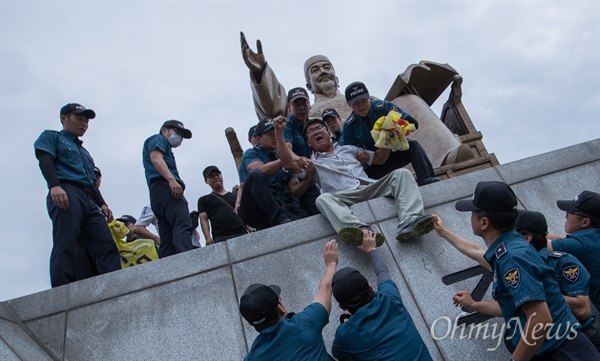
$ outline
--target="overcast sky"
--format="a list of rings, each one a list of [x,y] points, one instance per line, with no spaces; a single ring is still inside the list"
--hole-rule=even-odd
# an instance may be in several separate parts
[[[142,143],[168,119],[180,119],[194,134],[175,151],[179,171],[187,186],[185,195],[194,210],[198,197],[210,191],[200,175],[205,166],[215,164],[222,170],[226,188],[237,185],[237,175],[224,133],[226,126],[235,128],[245,148],[247,129],[257,121],[252,102],[248,73],[241,57],[238,32],[244,31],[254,50],[256,39],[261,39],[266,58],[285,87],[304,86],[303,61],[314,54],[326,54],[335,66],[342,90],[352,81],[365,81],[372,95],[384,98],[397,75],[409,65],[424,60],[451,64],[463,77],[463,102],[477,129],[483,133],[485,145],[503,164],[600,137],[599,86],[599,5],[598,1],[478,2],[259,2],[15,1],[1,1],[1,59],[0,300],[6,300],[50,288],[48,264],[52,244],[51,227],[45,204],[47,189],[34,155],[33,143],[44,129],[61,129],[58,110],[67,102],[78,102],[98,113],[82,140],[103,172],[102,194],[115,215],[130,214],[136,217],[149,199],[141,161]],[[438,116],[447,96],[446,92],[433,107]]]

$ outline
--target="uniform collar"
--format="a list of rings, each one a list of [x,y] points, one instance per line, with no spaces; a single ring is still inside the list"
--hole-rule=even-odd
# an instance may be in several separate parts
[[[547,262],[550,255],[550,253],[548,249],[544,247],[540,250],[538,252],[542,257]]]
[[[302,128],[303,130],[303,124],[292,114],[291,113],[288,117],[288,119],[289,123],[293,125],[297,128],[301,130]]]
[[[80,145],[83,143],[75,134],[68,132],[64,130],[60,130],[60,134],[63,136],[79,145]]]
[[[277,152],[276,151],[272,153],[267,149],[263,148],[258,144],[254,146],[255,148],[265,154],[268,157],[272,155],[270,154],[275,154],[273,155],[277,156]]]
[[[486,251],[484,255],[485,258],[491,266],[493,261],[496,259],[495,254],[498,247],[499,247],[506,241],[513,237],[519,236],[517,232],[513,229],[512,229],[500,235],[489,247]]]

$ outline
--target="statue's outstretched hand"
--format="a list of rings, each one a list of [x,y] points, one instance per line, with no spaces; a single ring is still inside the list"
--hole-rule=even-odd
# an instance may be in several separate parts
[[[250,48],[243,32],[240,32],[240,36],[242,56],[246,65],[253,75],[256,80],[259,84],[261,79],[263,71],[266,65],[266,60],[262,51],[262,45],[260,41],[261,40],[257,40],[257,53],[254,53]]]

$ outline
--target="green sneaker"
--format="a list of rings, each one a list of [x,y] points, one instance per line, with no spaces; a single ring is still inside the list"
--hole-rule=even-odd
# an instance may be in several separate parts
[[[337,232],[341,240],[348,244],[353,246],[357,246],[362,244],[363,232],[362,234],[363,229],[352,227],[344,227]],[[379,247],[385,243],[385,235],[378,233],[376,235],[376,246]]]
[[[396,239],[401,242],[406,242],[418,237],[422,236],[430,232],[434,229],[434,225],[432,215],[425,215],[416,218],[399,232]]]

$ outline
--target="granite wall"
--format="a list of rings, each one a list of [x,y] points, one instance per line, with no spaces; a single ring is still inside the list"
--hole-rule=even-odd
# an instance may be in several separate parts
[[[161,260],[0,303],[0,360],[241,360],[257,334],[238,314],[238,300],[245,287],[252,283],[279,284],[282,288],[281,298],[290,311],[299,311],[312,301],[324,271],[322,252],[326,241],[335,237],[335,232],[322,216],[318,215]],[[459,290],[473,290],[480,282],[485,292],[484,299],[491,299],[490,290],[485,288],[486,281],[478,271],[455,273],[477,266],[475,262],[465,257],[433,233],[409,243],[398,243],[395,239],[397,220],[391,199],[378,198],[354,206],[353,211],[389,239],[380,250],[394,280],[398,285],[406,305],[435,360],[506,360],[510,355],[498,341],[504,322],[496,318],[479,324],[479,328],[460,329],[453,326],[463,311],[452,306],[451,297]],[[555,206],[556,199],[571,199],[583,189],[600,191],[600,138],[593,141],[447,180],[420,188],[427,212],[439,214],[448,228],[460,235],[483,245],[481,240],[471,234],[469,214],[454,211],[454,202],[471,196],[478,181],[499,180],[510,184],[519,198],[521,208],[542,211],[547,217],[551,233],[563,234],[564,213]],[[352,266],[360,270],[374,284],[375,279],[366,255],[344,244],[340,244],[340,267]],[[323,331],[324,343],[330,347],[341,310],[333,306],[330,322]]]

